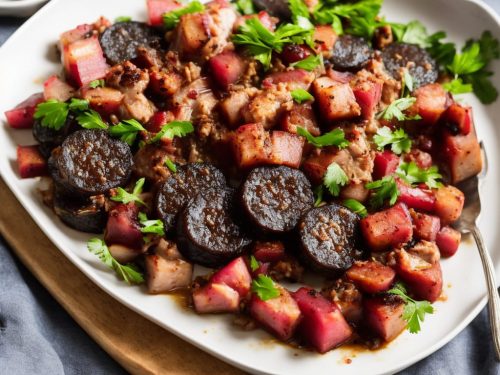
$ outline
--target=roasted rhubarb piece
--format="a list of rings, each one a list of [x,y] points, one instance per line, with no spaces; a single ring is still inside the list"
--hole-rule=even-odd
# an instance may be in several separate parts
[[[299,322],[301,313],[299,308],[295,300],[287,290],[281,286],[274,284],[279,292],[279,296],[265,301],[261,299],[255,294],[252,297],[250,304],[250,313],[254,319],[269,331],[280,339],[286,341],[292,337]]]
[[[313,289],[303,287],[293,293],[293,297],[297,303],[302,315],[299,325],[298,330],[301,336],[305,341],[319,352],[324,353],[340,345],[348,340],[352,334],[352,329],[346,321],[338,307],[334,303],[327,300],[318,292]]]
[[[105,234],[105,240],[108,245],[117,244],[125,246],[139,251],[142,247],[143,243],[143,235],[140,229],[138,218],[138,208],[133,202],[128,204],[119,204],[113,209],[109,213]]]
[[[439,217],[412,211],[414,212],[410,212],[413,221],[414,229],[414,235],[416,238],[428,241],[436,241],[436,236],[440,229],[441,225]]]
[[[434,83],[423,86],[416,90],[415,94],[416,100],[414,109],[418,115],[422,118],[422,122],[428,125],[435,125],[439,120],[441,116],[447,109],[449,99],[448,94],[443,88],[441,84]]]
[[[331,121],[351,119],[360,115],[361,113],[361,108],[357,102],[352,89],[349,84],[341,84],[327,77],[322,77],[315,80],[312,85],[315,98],[318,104],[319,111],[323,117],[325,121]]]
[[[245,261],[241,256],[232,261],[221,269],[216,272],[210,279],[211,282],[217,284],[224,284],[228,286],[237,291],[239,295],[242,299],[246,298],[250,290],[251,283],[252,279]]]
[[[14,108],[5,112],[8,124],[13,128],[19,129],[32,128],[34,121],[33,116],[36,110],[36,106],[40,103],[44,101],[44,97],[42,93],[37,93],[32,95],[24,101],[19,104]]]
[[[454,255],[457,251],[459,247],[461,239],[461,233],[458,231],[448,226],[444,226],[437,234],[435,239],[436,243],[439,248],[440,252],[443,257],[450,257]]]
[[[399,335],[406,327],[407,323],[402,317],[405,304],[399,297],[386,295],[388,296],[379,296],[367,299],[364,300],[364,315],[365,321],[368,327],[385,341],[391,341]]]
[[[56,75],[51,75],[44,83],[44,100],[54,99],[59,101],[64,102],[71,98],[74,94],[75,90],[73,87],[62,80]]]
[[[387,291],[391,286],[394,281],[396,275],[393,269],[380,263],[373,261],[360,261],[355,263],[347,270],[346,274],[347,278],[353,282],[358,288],[367,293],[378,293]]]
[[[220,88],[227,90],[231,84],[235,83],[239,80],[243,73],[245,68],[244,63],[239,55],[233,51],[225,51],[213,57],[209,60],[209,65],[213,78]]]
[[[39,150],[37,145],[32,146],[17,146],[17,161],[19,172],[21,178],[31,178],[46,175],[48,172],[47,164],[47,160],[43,157]]]
[[[153,26],[159,26],[163,25],[163,14],[167,13],[183,6],[182,3],[174,0],[147,0],[147,5],[149,24]]]
[[[239,303],[240,297],[238,292],[225,284],[218,284],[210,283],[193,291],[193,301],[196,312],[201,313],[236,313],[239,309]]]
[[[411,218],[406,205],[399,203],[391,208],[369,215],[361,220],[360,225],[365,240],[369,247],[374,251],[380,251],[403,244],[411,240],[413,233]]]
[[[401,161],[399,156],[388,150],[381,152],[377,152],[374,159],[373,178],[374,180],[378,180],[384,177],[395,173]]]
[[[442,223],[447,224],[452,223],[458,219],[461,215],[465,200],[464,194],[460,190],[455,187],[450,185],[443,187],[437,189],[434,193],[436,200],[434,210],[435,214],[440,217]]]

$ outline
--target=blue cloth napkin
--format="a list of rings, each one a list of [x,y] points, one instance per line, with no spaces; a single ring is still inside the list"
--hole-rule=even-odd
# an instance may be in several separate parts
[[[15,257],[7,244],[0,237],[0,375],[24,375],[39,374],[62,375],[103,374],[110,375],[127,373],[98,346],[73,320]],[[500,365],[495,361],[486,308],[472,323],[451,342],[435,353],[401,373],[405,375],[466,375],[470,374],[493,375],[500,375]],[[0,17],[0,45],[8,38],[23,21],[19,19]],[[490,4],[500,13],[500,0],[484,0]]]

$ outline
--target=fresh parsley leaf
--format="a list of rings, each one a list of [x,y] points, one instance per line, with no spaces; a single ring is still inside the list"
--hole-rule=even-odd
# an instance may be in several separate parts
[[[397,282],[393,288],[388,291],[388,293],[396,295],[400,297],[404,301],[405,305],[402,317],[407,323],[407,328],[410,333],[418,333],[421,329],[420,323],[423,322],[426,314],[433,314],[434,309],[429,301],[417,301],[408,296],[406,289],[403,284]]]
[[[367,40],[371,40],[375,29],[381,24],[377,19],[383,0],[363,0],[351,3],[338,3],[334,1],[327,1],[321,2],[315,9],[313,13],[313,17],[318,24],[331,24],[339,35],[343,33],[341,20],[345,20],[348,24],[346,31],[351,34],[363,37]]]
[[[266,301],[274,298],[279,297],[280,293],[279,289],[276,286],[273,280],[269,277],[261,274],[256,277],[252,282],[251,289],[261,300]]]
[[[490,31],[484,31],[477,43],[479,43],[480,49],[481,60],[485,62],[485,64],[489,64],[492,60],[500,58],[500,42],[494,38]],[[471,40],[468,40],[463,49],[466,50],[470,48],[475,42],[472,38]]]
[[[89,83],[89,87],[92,88],[104,87],[105,85],[105,81],[102,79],[97,79],[99,80],[95,80]]]
[[[300,104],[303,102],[313,100],[314,98],[308,91],[299,88],[292,91],[291,94],[292,98],[298,103]]]
[[[399,40],[402,42],[406,43],[419,45],[420,47],[425,48],[430,47],[430,44],[426,28],[417,20],[409,22],[406,26],[403,34]]]
[[[323,202],[324,190],[324,186],[322,185],[318,185],[313,191],[315,198],[314,207],[319,207]]]
[[[173,139],[175,137],[183,137],[193,132],[194,130],[192,123],[188,121],[173,121],[163,126],[161,130],[152,138],[147,143],[153,143],[158,141],[163,138]]]
[[[268,29],[256,18],[248,19],[240,28],[238,32],[233,37],[233,44],[246,46],[248,51],[256,60],[260,61],[266,70],[269,68],[273,51],[280,53],[285,45],[290,44],[306,44],[312,47],[314,45],[313,38],[314,27],[307,18],[298,16],[297,19],[297,24],[282,24],[273,32]]]
[[[404,69],[403,76],[403,84],[401,97],[409,97],[413,91],[414,89],[414,82],[413,78],[409,72],[408,69]]]
[[[421,183],[425,183],[429,188],[437,188],[443,185],[438,180],[442,179],[442,176],[439,172],[437,166],[432,166],[427,169],[421,169],[417,166],[415,162],[412,161],[408,163],[406,162],[401,163],[397,171],[398,176],[407,182],[412,185]]]
[[[456,78],[451,81],[446,83],[442,85],[444,89],[452,94],[461,94],[468,93],[473,91],[473,87],[472,84],[463,82],[462,78]]]
[[[301,0],[288,0],[289,8],[292,15],[292,19],[296,24],[298,17],[303,17],[309,19],[310,19],[310,13],[308,8],[305,3]]]
[[[341,167],[335,162],[334,162],[329,165],[325,174],[323,178],[323,184],[329,191],[332,196],[338,196],[340,192],[340,187],[345,185],[349,182],[349,178]]]
[[[108,129],[108,125],[103,121],[99,113],[93,110],[89,110],[78,115],[76,119],[80,126],[86,129],[100,129],[104,130]]]
[[[463,77],[464,81],[472,85],[474,93],[483,104],[490,104],[494,102],[498,97],[498,91],[489,78],[494,74],[491,72],[482,70],[473,74]]]
[[[69,108],[68,104],[64,102],[60,102],[54,99],[50,99],[46,101],[37,105],[36,110],[33,117],[36,119],[41,119],[41,125],[48,128],[56,130],[60,130],[64,126],[67,116],[69,112]]]
[[[259,263],[256,258],[252,255],[250,257],[250,267],[253,272],[257,270],[260,266]]]
[[[379,180],[366,184],[365,187],[370,190],[373,190],[371,198],[370,203],[373,208],[379,208],[383,206],[384,202],[388,201],[391,206],[395,204],[399,195],[399,191],[395,180],[393,176],[387,176]]]
[[[121,22],[128,22],[132,21],[132,18],[129,16],[120,16],[116,18],[115,18],[114,22],[116,23]]]
[[[378,129],[373,139],[379,150],[383,150],[387,145],[391,145],[391,150],[396,154],[400,155],[400,154],[409,152],[411,148],[412,142],[408,135],[401,127],[393,132],[389,127],[385,126]]]
[[[137,138],[138,132],[147,130],[137,120],[133,119],[128,119],[130,120],[125,120],[118,123],[118,124],[114,125],[109,128],[109,134],[114,137],[118,137],[129,145],[132,146]]]
[[[176,173],[177,172],[177,168],[174,162],[167,158],[164,163],[167,167],[172,173]]]
[[[252,0],[236,0],[235,3],[237,9],[241,14],[246,15],[251,15],[256,13],[255,7],[254,6]]]
[[[173,29],[180,21],[180,17],[186,14],[202,12],[205,10],[204,5],[199,2],[195,0],[187,4],[186,6],[163,14],[163,19],[164,25],[167,30]]]
[[[417,98],[411,97],[403,97],[405,98],[400,98],[394,101],[388,106],[384,110],[377,114],[377,119],[391,120],[395,117],[398,121],[413,120],[417,120],[422,118],[418,115],[414,116],[408,116],[403,112],[411,107],[415,102]]]
[[[152,233],[160,236],[164,236],[165,235],[164,226],[163,222],[160,220],[150,220],[148,219],[146,214],[142,212],[141,211],[138,215],[139,221],[142,227],[140,229],[142,233]]]
[[[480,46],[479,42],[473,42],[468,48],[464,50],[462,54],[457,54],[455,55],[451,64],[447,65],[447,67],[451,73],[455,74],[455,76],[474,73],[478,71],[485,66],[485,62],[482,58],[480,54]]]
[[[124,188],[118,187],[116,190],[116,195],[112,196],[110,199],[114,201],[119,202],[126,204],[133,202],[138,203],[136,204],[146,205],[144,201],[141,200],[139,196],[142,192],[143,186],[145,182],[145,178],[140,178],[136,183],[132,193],[128,193]]]
[[[366,208],[363,204],[358,201],[354,199],[345,199],[342,203],[342,205],[349,209],[360,216],[362,218],[366,217],[368,213]]]
[[[89,103],[87,100],[83,99],[72,98],[68,106],[68,108],[72,111],[76,112],[81,111],[85,111],[89,109]]]
[[[311,135],[309,131],[301,127],[297,127],[297,134],[301,136],[305,137],[308,142],[318,148],[326,146],[336,146],[341,149],[349,146],[349,142],[345,138],[345,134],[343,130],[338,128],[320,136],[315,137]]]
[[[87,246],[88,250],[99,258],[102,262],[115,271],[119,278],[129,284],[139,284],[144,282],[144,277],[137,269],[133,264],[122,265],[112,256],[107,246],[104,241],[98,238],[93,238],[88,241]]]
[[[290,66],[297,68],[303,69],[308,71],[312,71],[318,66],[319,66],[323,64],[323,59],[321,54],[317,54],[319,55],[311,55],[302,60],[290,64]]]
[[[442,67],[446,67],[447,65],[451,63],[456,53],[456,48],[454,44],[450,42],[442,43],[442,39],[446,38],[447,34],[442,31],[440,31],[433,34],[428,37],[429,46],[427,50],[431,55]]]

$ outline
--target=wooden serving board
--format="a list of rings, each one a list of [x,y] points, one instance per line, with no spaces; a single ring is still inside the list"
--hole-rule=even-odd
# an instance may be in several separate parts
[[[211,356],[151,322],[118,302],[95,285],[57,249],[38,227],[0,177],[0,201],[2,205],[0,212],[0,232],[23,263],[48,290],[52,295],[75,320],[106,352],[132,374],[154,374],[197,375],[214,374],[223,375],[244,374],[241,371]],[[102,311],[113,311],[114,318],[110,320]],[[17,225],[20,221],[24,225]]]

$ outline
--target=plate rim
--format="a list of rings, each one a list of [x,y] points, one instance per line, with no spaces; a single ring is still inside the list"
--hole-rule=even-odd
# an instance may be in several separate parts
[[[98,282],[97,277],[83,268],[79,267],[79,260],[76,254],[65,250],[54,240],[52,235],[44,225],[40,225],[39,220],[32,215],[28,209],[30,198],[15,188],[15,183],[5,176],[3,168],[0,168],[0,174],[7,186],[43,233],[64,256],[99,288],[116,300],[140,315],[153,322],[161,328],[166,330],[215,357],[220,359],[238,368],[251,372],[267,373],[256,367],[248,367],[244,363],[236,362],[230,357],[211,348],[200,341],[195,340],[173,325],[167,327],[159,320],[143,312],[135,305],[129,302],[111,289]],[[412,357],[411,361],[403,359],[397,363],[390,369],[386,369],[379,374],[393,373],[402,370],[429,356],[450,342],[475,319],[485,306],[488,298],[485,287],[484,293],[479,302],[457,326],[425,350]],[[50,0],[31,17],[18,28],[0,47],[0,51],[16,42],[19,34],[23,33],[25,29],[30,28],[32,23],[43,17],[62,0]],[[495,21],[500,32],[500,15],[488,4],[480,0],[455,0],[456,4],[465,3],[470,3],[477,6]],[[24,6],[37,5],[47,0],[23,0]],[[498,276],[500,265],[500,260],[494,264]],[[500,284],[500,278],[496,281]]]

